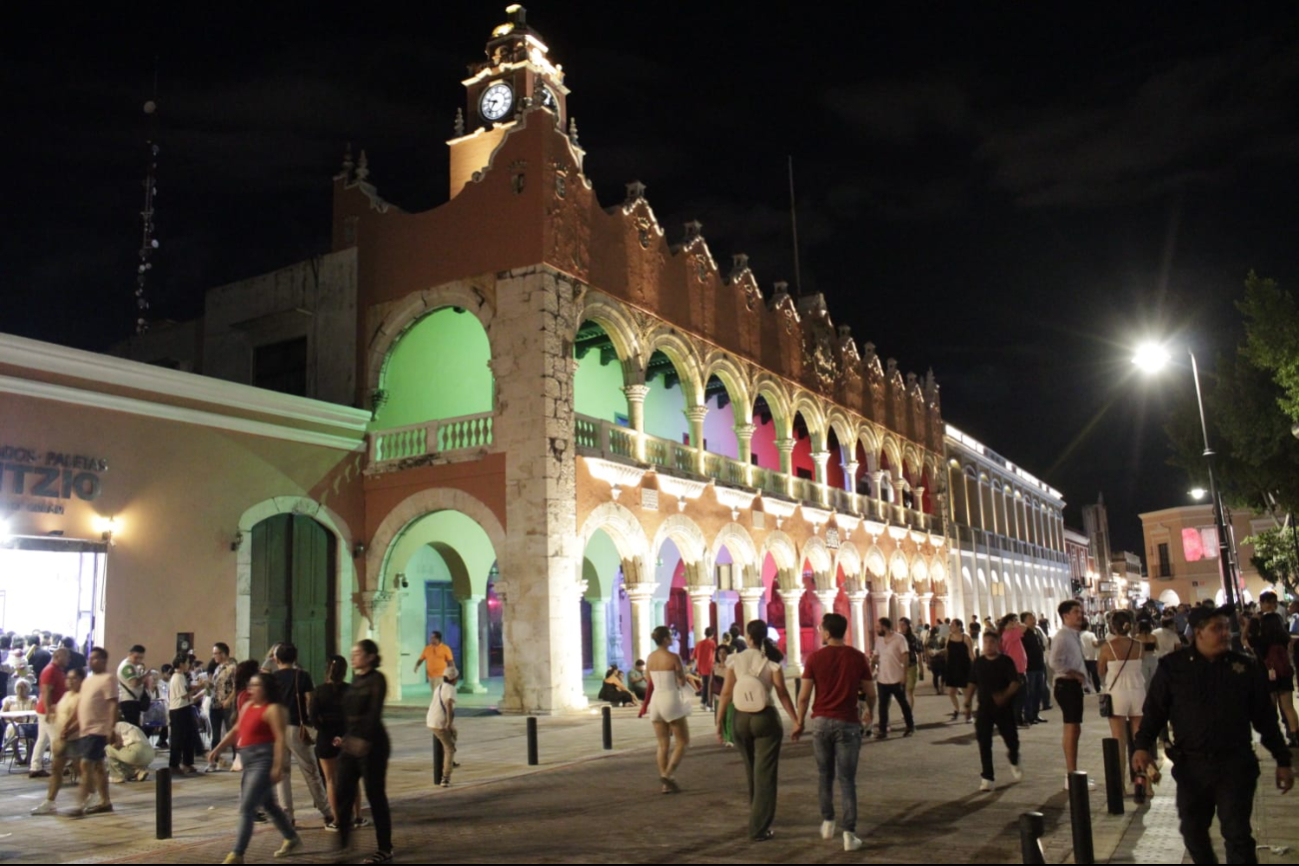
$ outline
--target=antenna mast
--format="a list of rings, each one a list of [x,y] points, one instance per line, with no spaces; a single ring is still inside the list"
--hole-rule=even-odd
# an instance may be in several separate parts
[[[150,260],[159,243],[154,236],[154,199],[156,195],[156,173],[159,148],[156,142],[157,127],[158,61],[155,57],[153,97],[144,103],[143,110],[150,120],[149,136],[146,142],[149,155],[148,166],[144,183],[144,201],[141,213],[142,241],[139,249],[135,295],[136,301],[136,335],[143,335],[149,328],[145,312],[151,308],[145,293],[148,274],[153,266]]]
[[[788,155],[787,157],[790,203],[795,279],[795,285],[796,297],[802,298],[800,264],[796,209],[795,190],[792,155]]]

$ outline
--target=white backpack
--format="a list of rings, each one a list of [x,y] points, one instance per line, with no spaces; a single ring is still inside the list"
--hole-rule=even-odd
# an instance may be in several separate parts
[[[752,670],[753,661],[745,661],[745,656],[756,658],[761,666],[765,667],[767,660],[761,650],[752,650],[752,656],[748,652],[737,655],[734,664],[736,674],[732,697],[732,702],[738,711],[756,713],[765,710],[768,705],[768,689]],[[746,670],[741,666],[747,666],[751,670]]]

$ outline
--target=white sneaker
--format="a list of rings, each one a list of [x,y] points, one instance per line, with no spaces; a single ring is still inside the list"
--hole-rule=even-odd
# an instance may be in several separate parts
[[[1020,765],[1011,763],[1011,771],[1013,778],[1017,781],[1022,781],[1024,775]]]
[[[845,851],[854,851],[860,849],[863,844],[862,840],[852,832],[848,831],[843,831],[843,846]]]
[[[35,815],[47,815],[56,814],[57,810],[55,802],[47,799],[32,810],[30,814]]]
[[[835,826],[835,822],[832,820],[826,820],[821,823],[821,837],[825,840],[829,840],[833,838]]]
[[[982,792],[993,792],[995,789],[995,781],[984,778],[981,778],[979,790]]]

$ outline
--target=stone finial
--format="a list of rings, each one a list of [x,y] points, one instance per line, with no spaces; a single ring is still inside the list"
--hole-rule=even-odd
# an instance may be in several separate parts
[[[456,136],[459,137],[463,136],[465,131],[465,124],[463,110],[458,107],[456,111],[453,128]]]
[[[356,170],[356,178],[358,182],[365,182],[369,177],[368,158],[365,149],[361,149],[360,155]]]
[[[571,142],[575,146],[577,146],[579,141],[578,136],[578,130],[575,118],[570,117],[569,121],[568,136]]]
[[[930,367],[927,372],[925,382],[925,392],[929,394],[933,393],[937,387],[936,378],[932,367]]]
[[[908,372],[906,375],[906,382],[909,390],[916,385],[917,377],[914,372]]]
[[[749,270],[748,258],[747,254],[740,253],[732,255],[732,267],[727,279],[734,280],[740,277],[745,271]]]
[[[694,240],[702,236],[702,224],[695,219],[684,224],[684,228],[685,234],[684,241],[687,242]]]
[[[776,281],[774,284],[774,293],[773,301],[777,302],[784,298],[789,298],[788,281]]]
[[[897,360],[893,358],[888,358],[886,364],[886,372],[891,379],[897,371]]]
[[[626,184],[626,195],[625,204],[630,205],[645,198],[646,185],[637,180]]]
[[[350,182],[354,168],[354,163],[353,156],[352,145],[349,141],[346,146],[342,164],[342,171],[344,178]]]
[[[837,332],[840,340],[845,340],[851,338],[851,326],[846,324],[841,324],[837,326]]]

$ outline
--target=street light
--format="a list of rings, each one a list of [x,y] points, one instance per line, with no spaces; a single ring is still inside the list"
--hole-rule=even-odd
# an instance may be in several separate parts
[[[1207,492],[1204,488],[1196,487],[1188,491],[1188,494],[1194,499],[1198,501],[1203,499]]]
[[[1225,605],[1237,610],[1236,582],[1230,558],[1229,539],[1225,524],[1222,502],[1218,490],[1213,468],[1215,452],[1210,445],[1196,357],[1189,345],[1186,350],[1190,359],[1204,443],[1203,455],[1205,459],[1219,545],[1219,563],[1223,586]],[[1171,362],[1171,353],[1163,346],[1156,343],[1145,343],[1138,348],[1132,362],[1145,373],[1157,373]],[[1239,619],[1234,615],[1230,620],[1234,644],[1239,644]]]

